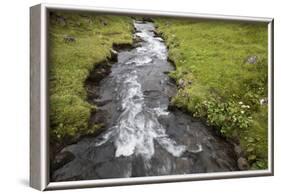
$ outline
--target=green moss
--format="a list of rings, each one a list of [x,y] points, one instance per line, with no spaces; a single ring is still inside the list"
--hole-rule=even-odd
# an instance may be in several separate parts
[[[262,106],[258,112],[254,113],[253,114],[253,121],[250,127],[246,129],[240,134],[241,140],[241,144],[245,151],[251,164],[253,169],[262,169],[267,168],[268,146],[267,136],[268,132],[267,125],[268,121],[267,108],[266,106]]]
[[[90,71],[99,63],[110,57],[110,50],[113,44],[132,44],[132,21],[129,17],[115,16],[97,15],[86,13],[51,12],[50,16],[49,39],[50,48],[49,51],[49,83],[50,105],[50,133],[53,141],[61,141],[64,137],[71,138],[78,134],[93,132],[93,130],[89,128],[88,123],[91,112],[95,110],[95,107],[87,102],[87,93],[84,86],[85,81],[88,76]]]
[[[104,127],[104,124],[100,123],[101,124],[96,124],[92,125],[92,127],[88,130],[86,134],[89,135],[93,135],[98,134],[103,131]]]
[[[170,74],[179,84],[184,85],[173,99],[172,103],[177,106],[194,113],[194,116],[202,117],[206,118],[209,124],[215,126],[221,133],[227,137],[239,140],[253,168],[267,168],[267,158],[267,105],[259,105],[260,99],[267,97],[267,24],[259,23],[226,22],[222,21],[182,20],[165,18],[156,20],[158,30],[166,40],[169,47],[169,58],[175,62],[176,70]],[[252,62],[250,58],[254,59]]]

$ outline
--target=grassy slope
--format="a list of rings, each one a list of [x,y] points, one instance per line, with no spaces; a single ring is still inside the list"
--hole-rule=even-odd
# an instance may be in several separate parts
[[[180,88],[177,94],[172,101],[173,104],[192,112],[195,116],[207,118],[208,123],[218,128],[224,136],[234,139],[239,140],[243,150],[248,158],[252,168],[267,168],[267,105],[260,105],[260,99],[267,97],[267,24],[258,24],[236,23],[217,21],[158,19],[156,22],[158,29],[163,35],[166,40],[169,47],[169,56],[176,66],[176,71],[171,73],[171,77],[175,78]],[[252,64],[248,60],[250,56],[257,56],[256,64]]]
[[[94,66],[110,57],[110,50],[113,43],[120,44],[132,44],[132,39],[131,34],[132,30],[131,19],[127,17],[115,16],[100,16],[87,14],[55,12],[51,16],[49,33],[50,37],[50,72],[50,123],[50,128],[51,139],[55,141],[61,141],[65,138],[71,138],[78,134],[87,132],[88,128],[88,121],[91,111],[94,111],[95,107],[86,101],[87,95],[84,85],[85,80]],[[75,38],[75,41],[64,41],[66,36]]]

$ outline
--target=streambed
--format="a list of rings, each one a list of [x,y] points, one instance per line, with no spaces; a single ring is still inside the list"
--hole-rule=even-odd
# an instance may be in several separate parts
[[[97,99],[91,100],[102,102],[98,104],[98,109],[102,111],[106,121],[106,130],[96,137],[88,137],[64,148],[62,152],[69,152],[74,155],[74,159],[52,172],[52,181],[82,180],[112,178],[168,175],[198,173],[232,171],[237,170],[236,158],[232,146],[222,138],[215,134],[214,130],[207,126],[202,122],[177,109],[168,110],[170,98],[177,92],[177,87],[167,74],[175,68],[167,60],[168,51],[164,41],[154,33],[155,28],[152,22],[135,21],[135,31],[134,36],[140,40],[133,48],[119,52],[117,62],[112,65],[110,74],[99,83]]]

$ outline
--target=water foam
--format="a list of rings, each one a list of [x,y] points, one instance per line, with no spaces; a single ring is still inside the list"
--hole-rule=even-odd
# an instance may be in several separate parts
[[[100,146],[105,143],[111,138],[116,148],[115,155],[116,157],[136,155],[142,156],[145,160],[149,161],[154,154],[154,142],[157,141],[161,147],[171,154],[176,157],[180,157],[187,149],[185,145],[179,145],[167,135],[163,126],[159,123],[158,118],[161,115],[168,115],[169,113],[165,107],[161,107],[159,103],[158,107],[152,108],[147,107],[144,101],[144,95],[142,91],[142,87],[139,81],[137,70],[132,70],[121,75],[118,79],[118,85],[116,89],[116,99],[120,100],[121,112],[118,118],[115,125],[103,136],[101,140],[96,143],[96,146]],[[140,48],[137,48],[137,56],[124,64],[132,66],[135,65],[134,69],[142,65],[150,63],[152,60],[151,56],[157,57],[159,59],[166,60],[167,51],[165,45],[160,40],[153,37],[153,33],[146,28],[142,28],[142,24],[136,24],[136,28],[141,31],[135,34],[140,37],[145,41]]]
[[[119,117],[115,126],[107,133],[103,137],[102,141],[96,143],[96,146],[99,146],[105,143],[109,138],[114,138],[114,144],[116,148],[115,156],[118,157],[123,156],[140,155],[146,159],[150,159],[154,154],[154,139],[165,149],[171,154],[176,157],[180,157],[186,150],[186,146],[179,145],[173,140],[169,138],[165,131],[164,127],[158,122],[157,115],[168,115],[168,112],[159,107],[152,109],[145,106],[144,101],[141,85],[138,81],[136,71],[132,71],[131,74],[124,75],[125,78],[122,85],[118,89],[119,96],[121,100],[122,112]]]
[[[141,31],[135,34],[147,43],[147,45],[143,45],[147,48],[139,51],[149,51],[149,53],[158,58],[162,60],[166,60],[167,58],[167,49],[165,45],[162,41],[163,41],[163,39],[159,37],[154,37],[154,33],[151,30],[153,29],[146,29],[142,28],[142,25],[144,24],[135,24],[135,27]],[[140,48],[142,48],[141,46]]]

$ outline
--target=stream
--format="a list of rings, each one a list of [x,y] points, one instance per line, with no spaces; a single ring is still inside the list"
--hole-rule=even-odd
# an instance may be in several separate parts
[[[118,52],[118,61],[112,65],[110,74],[99,83],[98,96],[98,102],[104,102],[97,105],[106,118],[106,130],[96,137],[86,137],[71,145],[64,148],[62,152],[69,152],[74,155],[74,159],[52,172],[52,181],[84,180],[96,179],[151,176],[230,171],[237,170],[236,158],[232,145],[216,134],[213,129],[207,126],[201,121],[177,109],[168,110],[169,100],[176,94],[177,88],[175,84],[166,73],[175,70],[167,59],[168,51],[162,38],[156,36],[154,24],[149,22],[134,21],[135,29],[134,36],[141,40],[128,50]]]

